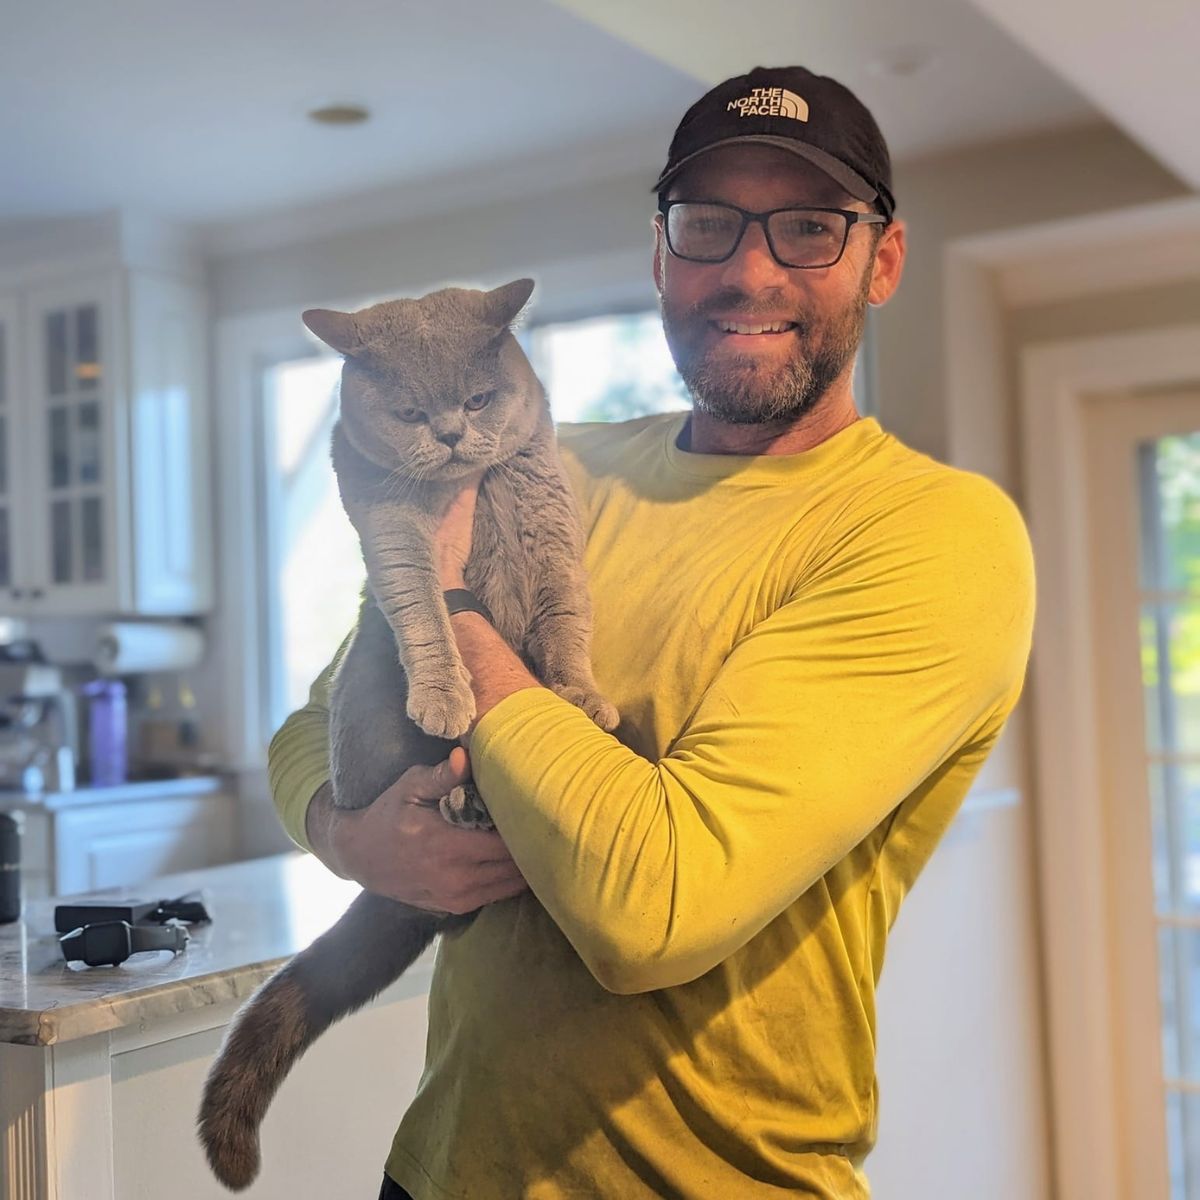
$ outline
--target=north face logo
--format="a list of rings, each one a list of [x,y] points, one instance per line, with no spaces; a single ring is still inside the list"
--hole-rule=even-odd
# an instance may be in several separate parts
[[[730,101],[727,106],[727,111],[738,110],[740,116],[783,116],[807,122],[809,115],[809,107],[806,101],[794,93],[780,87],[766,88],[753,88],[749,95]]]

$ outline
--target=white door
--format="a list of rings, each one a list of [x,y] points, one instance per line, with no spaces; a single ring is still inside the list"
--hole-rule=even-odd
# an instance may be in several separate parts
[[[1087,473],[1092,542],[1089,548],[1103,795],[1110,911],[1095,915],[1109,930],[1113,969],[1112,992],[1124,1183],[1122,1194],[1138,1200],[1200,1200],[1200,391],[1166,391],[1093,397],[1087,405]]]

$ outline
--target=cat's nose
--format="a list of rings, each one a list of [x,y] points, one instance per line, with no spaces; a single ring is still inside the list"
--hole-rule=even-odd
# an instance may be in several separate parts
[[[437,440],[446,445],[452,448],[461,440],[462,432],[454,430],[447,430],[437,434]]]

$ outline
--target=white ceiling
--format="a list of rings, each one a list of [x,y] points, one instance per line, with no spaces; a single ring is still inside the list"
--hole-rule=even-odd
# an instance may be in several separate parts
[[[738,0],[436,0],[305,0],[107,1],[102,4],[0,2],[5,10],[0,53],[0,222],[124,208],[203,226],[217,244],[235,245],[241,232],[304,231],[477,201],[481,187],[506,192],[617,170],[658,170],[677,117],[708,84],[762,62],[801,61],[846,82],[873,108],[898,161],[980,141],[1100,119],[1105,97],[1075,70],[1079,89],[1041,51],[978,10],[1011,7],[1034,23],[1034,0]],[[307,108],[332,101],[364,102],[375,117],[362,127],[323,129],[304,120]],[[1091,19],[1105,5],[1127,0],[1090,0]]]
[[[1122,129],[1195,190],[1200,190],[1200,79],[1197,72],[1197,55],[1200,50],[1200,0],[1009,0],[971,0],[1011,36],[1039,56],[1097,106],[1113,124]]]

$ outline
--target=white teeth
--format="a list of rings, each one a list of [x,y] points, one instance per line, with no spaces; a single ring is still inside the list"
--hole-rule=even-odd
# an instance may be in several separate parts
[[[743,334],[777,333],[789,330],[795,326],[792,322],[778,322],[767,324],[746,324],[723,321],[717,321],[718,326],[722,331]]]

